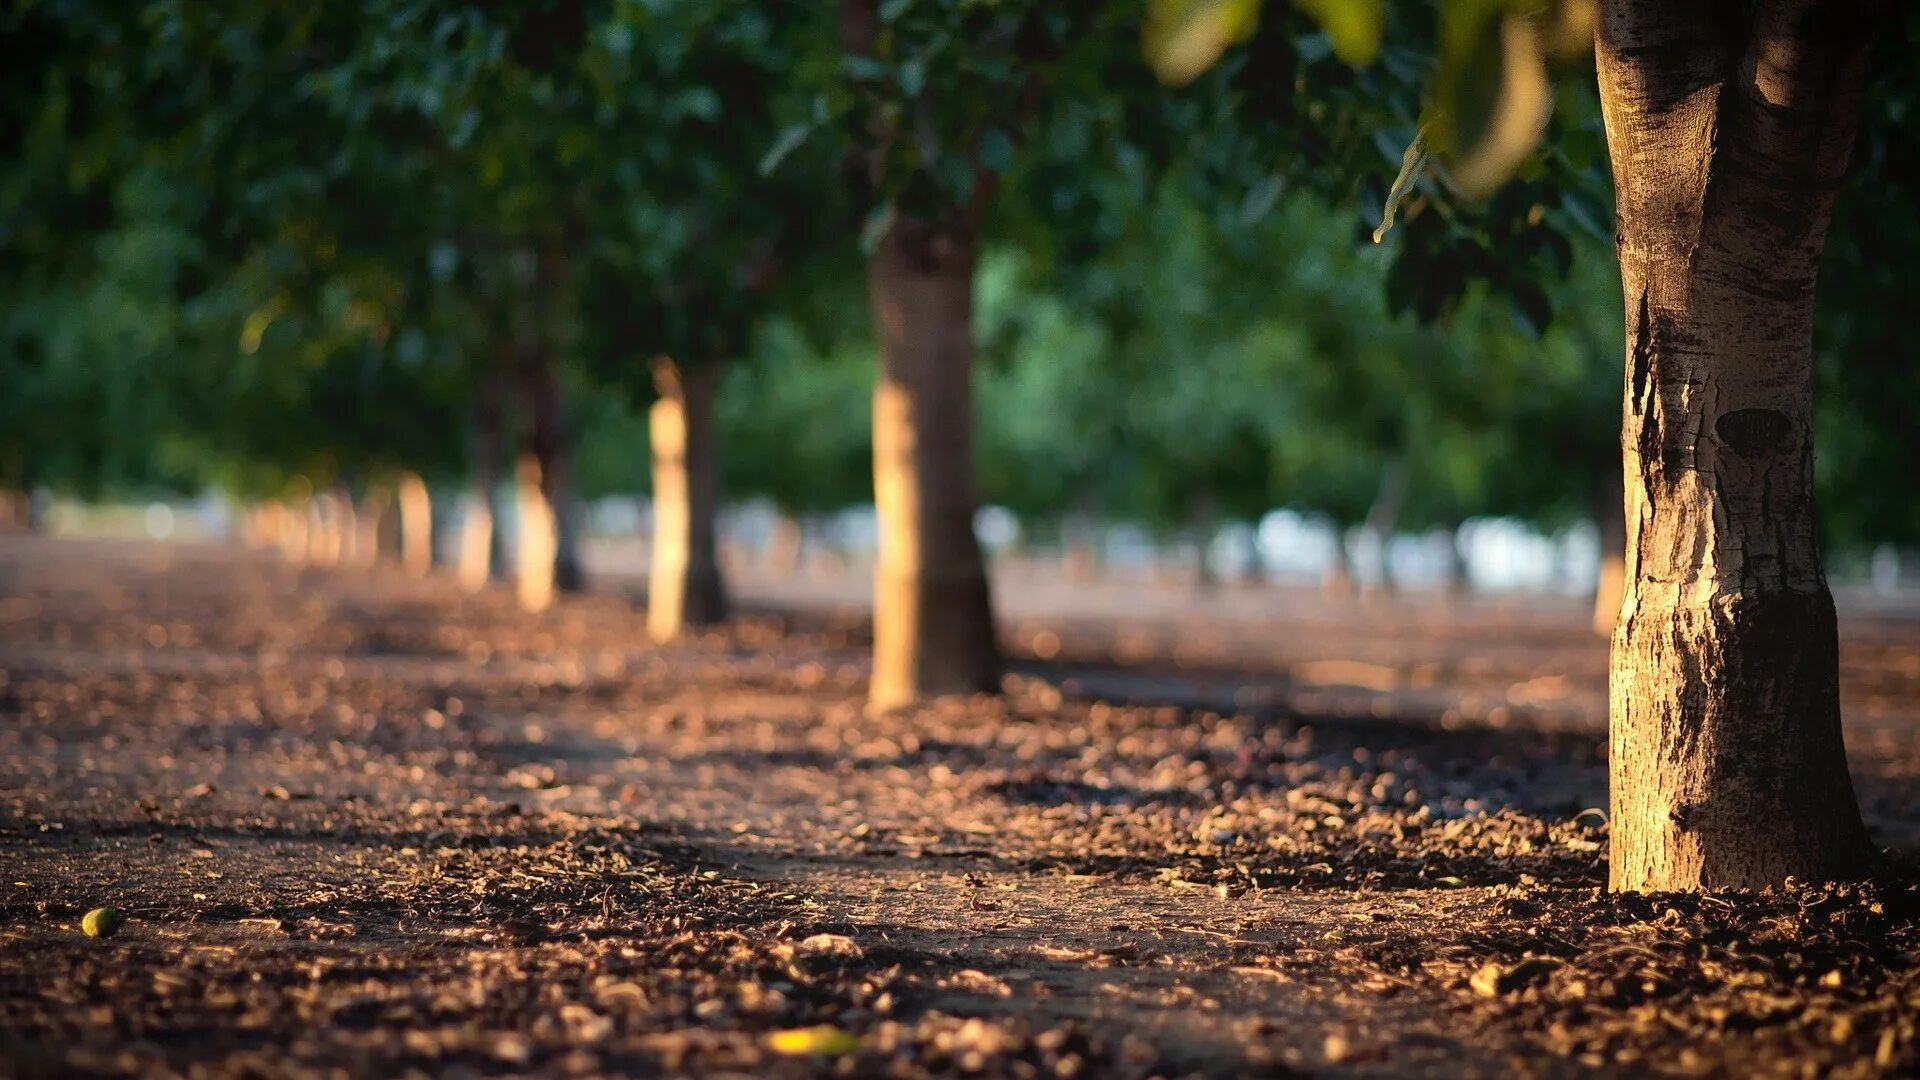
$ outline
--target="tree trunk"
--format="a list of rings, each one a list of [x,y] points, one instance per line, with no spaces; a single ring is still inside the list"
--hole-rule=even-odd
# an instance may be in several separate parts
[[[932,695],[989,691],[997,687],[999,662],[986,575],[973,524],[975,509],[971,439],[972,293],[976,251],[970,228],[941,228],[897,216],[886,228],[869,262],[869,285],[881,368],[874,401],[874,477],[879,536],[874,605],[875,648],[870,701],[884,708]]]
[[[365,568],[387,560],[397,560],[399,551],[398,510],[391,487],[376,483],[368,486],[357,511],[357,530],[354,551],[354,565]]]
[[[1598,27],[1597,55],[1605,123],[1614,167],[1627,332],[1623,434],[1627,591],[1613,639],[1611,676],[1612,888],[1645,891],[1759,887],[1788,878],[1825,879],[1863,870],[1869,849],[1847,772],[1838,711],[1836,622],[1817,546],[1812,486],[1811,323],[1817,262],[1858,117],[1870,20],[1863,5],[1772,0],[1758,4],[1748,26],[1736,7],[1608,0]]]
[[[1097,546],[1099,527],[1098,520],[1088,499],[1076,499],[1074,506],[1068,512],[1061,524],[1062,548],[1062,573],[1067,580],[1077,582],[1092,582],[1098,577],[1099,557]]]
[[[497,488],[505,425],[502,388],[497,374],[482,379],[475,396],[473,437],[470,465],[470,488],[462,521],[457,574],[460,583],[467,592],[478,592],[492,579],[504,578],[506,574],[504,546],[493,504]]]
[[[1194,549],[1195,561],[1192,578],[1192,586],[1202,593],[1213,591],[1220,583],[1210,560],[1212,543],[1218,531],[1218,515],[1217,500],[1211,491],[1204,491],[1193,499],[1189,512],[1189,533]]]
[[[1467,556],[1462,546],[1463,540],[1462,522],[1452,521],[1443,528],[1445,536],[1445,546],[1440,586],[1443,597],[1449,600],[1457,600],[1467,597],[1472,592]]]
[[[648,630],[654,641],[667,641],[679,636],[686,627],[714,624],[726,616],[724,589],[717,556],[716,516],[719,502],[718,440],[713,407],[721,370],[719,363],[678,364],[663,355],[654,360],[653,375],[658,397],[649,414],[652,461],[653,516],[652,557],[648,588]]]
[[[1371,566],[1363,567],[1362,597],[1368,599],[1390,598],[1396,592],[1391,567],[1389,547],[1405,502],[1409,479],[1409,469],[1404,461],[1393,461],[1383,471],[1380,487],[1365,519],[1364,534],[1370,538]]]
[[[292,564],[302,564],[308,561],[313,520],[313,510],[310,498],[295,496],[283,504],[284,515],[279,545],[283,560]]]
[[[401,564],[407,573],[414,576],[426,576],[433,567],[433,519],[431,495],[428,486],[419,474],[410,471],[403,474],[399,482],[397,497],[399,519]]]
[[[540,462],[533,453],[521,455],[516,470],[518,541],[516,548],[516,593],[522,609],[531,612],[542,612],[552,604],[557,566],[557,525],[552,506],[548,499]]]
[[[1611,469],[1607,471],[1608,483],[1603,486],[1596,510],[1600,541],[1600,560],[1592,616],[1592,624],[1596,633],[1610,636],[1615,629],[1625,592],[1625,565],[1626,529],[1623,508],[1624,495],[1618,469]]]
[[[553,589],[576,593],[584,588],[584,575],[579,551],[580,513],[574,480],[573,450],[562,390],[554,362],[544,346],[528,350],[521,368],[522,397],[527,413],[527,449],[536,461],[542,497],[551,517],[553,532],[551,581]]]
[[[1323,598],[1330,600],[1345,601],[1352,599],[1354,591],[1354,578],[1350,553],[1348,531],[1345,527],[1336,525],[1334,530],[1333,545],[1327,565],[1323,569],[1320,587]]]

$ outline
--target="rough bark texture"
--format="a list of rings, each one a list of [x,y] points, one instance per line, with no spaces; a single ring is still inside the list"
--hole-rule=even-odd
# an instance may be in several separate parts
[[[939,228],[897,217],[886,229],[869,261],[869,283],[881,368],[874,401],[874,480],[880,533],[875,590],[875,649],[870,701],[883,708],[931,695],[985,691],[997,688],[999,662],[985,569],[973,527],[975,508],[971,439],[972,293],[976,254],[970,228]]]
[[[725,617],[725,594],[717,556],[716,518],[719,499],[719,447],[713,406],[721,370],[717,363],[681,365],[664,356],[654,360],[653,375],[658,397],[650,412],[654,522],[648,596],[648,630],[655,641],[677,638],[685,628],[715,623]]]
[[[1611,703],[1612,886],[1620,890],[1695,890],[1847,875],[1861,870],[1868,848],[1846,767],[1838,713],[1836,624],[1817,546],[1812,486],[1811,315],[1817,261],[1858,116],[1870,11],[1851,3],[1765,2],[1756,6],[1609,0],[1597,28],[1597,61],[1617,193],[1620,258],[1628,321],[1623,433],[1627,592],[1613,640]]]

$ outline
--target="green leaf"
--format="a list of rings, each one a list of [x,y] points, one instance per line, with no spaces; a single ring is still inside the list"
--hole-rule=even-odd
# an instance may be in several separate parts
[[[1013,142],[1006,132],[998,128],[990,128],[982,135],[977,146],[975,157],[981,168],[996,174],[1004,173],[1012,167],[1015,151]]]
[[[808,139],[814,129],[814,125],[807,123],[796,123],[783,130],[758,164],[758,172],[763,177],[771,175],[788,156]]]
[[[1373,239],[1376,244],[1382,242],[1392,227],[1401,204],[1413,190],[1423,169],[1428,163],[1429,156],[1426,146],[1427,129],[1423,127],[1416,134],[1402,155],[1401,167],[1384,201],[1381,223],[1373,232]]]

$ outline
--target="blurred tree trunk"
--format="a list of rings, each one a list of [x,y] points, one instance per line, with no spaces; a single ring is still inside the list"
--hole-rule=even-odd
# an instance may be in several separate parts
[[[653,361],[653,377],[658,396],[649,414],[652,461],[653,518],[652,555],[648,589],[648,629],[654,641],[667,641],[679,636],[686,627],[713,624],[726,616],[724,588],[717,555],[717,513],[720,492],[717,431],[714,404],[722,367],[714,362],[681,365],[662,355]]]
[[[358,532],[355,544],[355,565],[365,568],[386,561],[398,562],[400,539],[398,508],[392,488],[384,483],[376,482],[368,485],[362,497],[358,514]]]
[[[542,612],[551,605],[554,592],[558,542],[557,525],[552,505],[549,501],[539,459],[534,453],[526,453],[519,458],[515,474],[516,509],[518,541],[516,548],[516,594],[522,609],[531,612]]]
[[[932,695],[988,691],[998,687],[999,661],[985,568],[973,526],[975,503],[971,438],[972,296],[976,254],[970,225],[937,226],[898,216],[887,225],[869,261],[869,284],[881,369],[874,400],[874,481],[880,535],[875,587],[875,649],[870,701],[881,708]]]
[[[469,470],[470,484],[466,509],[461,525],[460,551],[457,572],[461,586],[471,593],[482,589],[490,579],[504,578],[506,568],[504,546],[493,504],[498,485],[504,430],[503,394],[499,376],[490,374],[482,378],[475,395],[473,437]]]
[[[1839,720],[1836,616],[1818,551],[1812,485],[1811,340],[1814,283],[1834,195],[1844,174],[1865,86],[1865,56],[1877,9],[1865,3],[1770,0],[1754,5],[1701,5],[1608,0],[1597,28],[1597,64],[1617,195],[1618,245],[1627,313],[1624,455],[1627,592],[1613,639],[1611,686],[1611,887],[1642,891],[1755,888],[1787,879],[1822,880],[1864,870],[1869,849],[1847,770]]]
[[[313,518],[313,511],[310,497],[297,494],[290,497],[283,506],[284,512],[280,543],[282,558],[289,563],[302,564],[308,561]]]
[[[1218,502],[1212,490],[1202,490],[1192,501],[1189,516],[1189,533],[1194,546],[1195,558],[1193,581],[1195,588],[1203,592],[1213,591],[1220,583],[1210,560],[1210,547],[1218,529]]]
[[[1336,523],[1334,527],[1333,545],[1327,564],[1323,569],[1320,589],[1323,597],[1330,600],[1347,600],[1352,597],[1354,590],[1352,562],[1348,548],[1348,529]]]
[[[1595,592],[1592,622],[1595,632],[1610,636],[1615,629],[1625,592],[1626,526],[1623,507],[1624,493],[1620,471],[1617,464],[1604,472],[1605,479],[1596,502],[1595,517],[1599,531],[1599,570]]]
[[[1097,578],[1099,563],[1097,550],[1098,522],[1089,498],[1076,498],[1073,508],[1063,518],[1061,529],[1063,548],[1063,573],[1068,580],[1079,582],[1091,582]]]
[[[1409,470],[1405,460],[1394,460],[1384,469],[1379,490],[1368,511],[1363,528],[1370,539],[1373,566],[1362,568],[1367,573],[1362,586],[1362,596],[1369,598],[1384,598],[1392,596],[1397,591],[1391,568],[1389,548],[1403,508],[1408,490]]]
[[[553,528],[551,583],[555,590],[578,593],[585,585],[579,549],[580,511],[574,478],[573,445],[559,374],[550,346],[544,342],[523,352],[520,373],[527,439],[525,447],[537,466],[537,479]]]
[[[1441,591],[1448,600],[1456,600],[1466,597],[1471,591],[1466,554],[1462,548],[1462,522],[1450,519],[1444,528],[1447,540],[1441,573]]]
[[[874,603],[874,653],[869,703],[883,709],[927,696],[997,690],[999,658],[985,568],[972,523],[976,509],[972,453],[973,282],[977,259],[977,229],[992,188],[992,176],[976,169],[967,203],[924,218],[891,211],[868,258],[868,284],[880,369],[874,400],[874,480],[879,536]],[[837,0],[841,49],[849,56],[873,56],[880,31],[878,0]],[[870,184],[884,172],[884,147],[895,137],[884,119],[874,119],[864,160],[848,172],[850,182]]]
[[[783,513],[776,520],[763,550],[762,562],[766,569],[776,574],[788,577],[800,571],[805,538],[804,523]]]
[[[434,561],[433,507],[428,485],[417,472],[408,471],[399,480],[397,495],[400,560],[405,571],[414,576],[424,576],[431,572]]]

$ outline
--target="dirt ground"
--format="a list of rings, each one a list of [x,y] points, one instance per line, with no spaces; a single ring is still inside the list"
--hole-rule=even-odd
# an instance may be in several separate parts
[[[650,646],[634,599],[617,593],[567,598],[545,616],[519,615],[505,590],[465,597],[447,580],[294,568],[235,548],[1,538],[0,548],[0,1072],[7,1075],[632,1074],[1039,1077],[1197,1075],[1887,1075],[1920,1070],[1920,742],[1920,620],[1848,619],[1843,660],[1851,758],[1870,828],[1890,852],[1872,883],[1713,898],[1605,895],[1604,652],[1579,605],[1409,602],[1349,607],[1275,593],[1279,613],[1247,612],[1243,594],[1121,621],[1012,604],[1008,693],[877,717],[862,709],[864,629],[852,615],[759,611],[678,647]],[[130,920],[106,941],[81,934],[81,914],[107,904]]]

